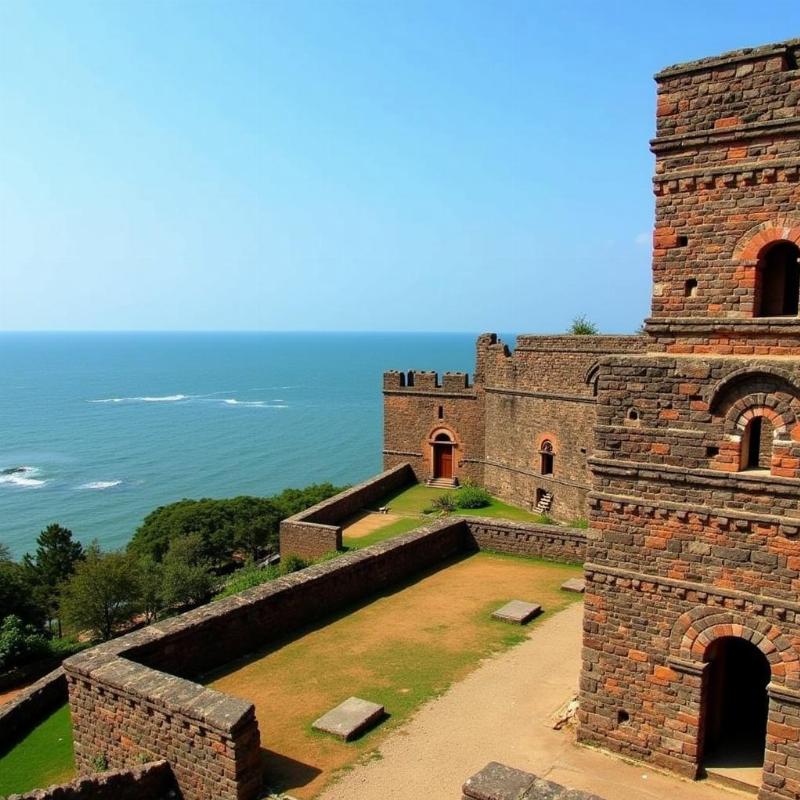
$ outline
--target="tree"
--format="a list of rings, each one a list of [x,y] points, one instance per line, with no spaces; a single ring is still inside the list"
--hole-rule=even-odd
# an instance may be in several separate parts
[[[163,589],[163,565],[151,558],[147,557],[138,560],[137,564],[138,570],[139,594],[141,610],[145,618],[145,622],[149,624],[156,620],[159,612],[164,608]]]
[[[236,549],[242,550],[254,561],[258,559],[266,547],[276,540],[281,519],[281,511],[271,500],[248,497],[235,498],[234,505],[233,530]]]
[[[25,623],[43,627],[48,611],[38,603],[36,593],[31,583],[29,573],[22,565],[4,557],[0,561],[0,620],[11,615],[17,616]]]
[[[141,608],[138,564],[133,557],[123,552],[115,551],[103,553],[96,541],[86,550],[85,559],[77,563],[74,573],[64,585],[61,594],[61,613],[66,621],[78,630],[88,629],[104,640],[111,638],[117,629],[132,618]]]
[[[37,548],[34,556],[25,555],[23,562],[31,574],[31,581],[35,588],[38,604],[47,610],[48,617],[56,616],[58,608],[58,592],[60,585],[72,575],[76,564],[84,558],[83,548],[80,542],[73,540],[72,531],[58,524],[50,524],[37,536]],[[58,626],[60,636],[61,626],[59,619]]]
[[[599,332],[598,326],[587,318],[587,316],[582,314],[575,317],[572,322],[570,327],[567,333],[574,335],[597,335]]]
[[[29,662],[48,655],[50,651],[48,639],[32,625],[24,623],[17,615],[7,615],[0,623],[0,671],[25,664]]]
[[[213,579],[208,562],[204,555],[202,542],[199,536],[193,535],[176,539],[172,542],[163,562],[162,598],[165,604],[170,607],[196,605],[205,602],[210,598],[213,588]]]

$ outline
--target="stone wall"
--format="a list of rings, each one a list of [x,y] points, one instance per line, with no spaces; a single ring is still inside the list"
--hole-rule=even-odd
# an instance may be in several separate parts
[[[465,530],[462,522],[445,520],[405,536],[351,553],[148,627],[65,660],[78,769],[86,774],[99,756],[105,757],[112,768],[121,769],[140,763],[142,758],[169,760],[184,800],[199,800],[212,796],[221,800],[248,800],[257,797],[261,782],[260,737],[252,705],[189,681],[323,616],[447,560],[465,548]]]
[[[596,795],[578,790],[568,789],[557,783],[540,778],[533,774],[494,762],[491,762],[479,772],[469,778],[463,786],[463,800],[603,800]]]
[[[427,569],[442,566],[460,553],[480,548],[560,560],[579,561],[585,539],[583,531],[470,517],[444,518],[408,534],[330,560],[156,624],[78,654],[65,661],[78,767],[85,774],[101,755],[115,769],[129,768],[145,759],[166,759],[170,763],[184,800],[198,800],[211,796],[224,800],[250,800],[258,795],[260,784],[260,736],[252,705],[192,682],[209,671],[255,651],[331,613],[355,603]]]
[[[0,706],[0,753],[11,747],[29,731],[56,709],[67,701],[67,685],[63,669],[58,668],[28,687],[13,699]]]
[[[110,771],[87,777],[81,778],[69,783],[9,796],[6,800],[170,800],[178,797],[176,783],[169,765],[166,761],[158,761],[126,770]]]
[[[281,522],[280,529],[280,552],[282,557],[294,555],[311,560],[342,549],[342,523],[363,509],[380,501],[389,494],[400,490],[415,481],[414,473],[409,463],[398,463],[384,472],[297,514]]]
[[[800,242],[800,222],[794,211],[800,202],[800,73],[797,63],[798,41],[725,55],[664,70],[658,77],[658,132],[651,146],[656,156],[652,318],[647,323],[647,352],[605,356],[599,363],[587,563],[579,738],[693,777],[704,773],[711,732],[720,724],[715,700],[725,668],[716,648],[735,638],[770,667],[767,697],[756,683],[742,690],[768,702],[760,799],[800,798],[800,545],[800,327],[797,316],[757,317],[757,302],[764,271],[763,254],[778,242]],[[756,416],[766,420],[760,449],[765,469],[746,470],[746,429]]]
[[[535,557],[553,561],[582,564],[585,560],[586,548],[586,531],[562,526],[514,522],[493,518],[470,517],[462,518],[468,533],[468,542],[479,549],[527,557]]]
[[[446,432],[456,444],[456,478],[478,482],[500,498],[527,508],[535,508],[543,492],[552,495],[551,515],[566,522],[586,517],[586,496],[590,484],[586,460],[592,445],[598,360],[607,355],[642,350],[644,336],[519,336],[513,353],[493,334],[484,334],[477,339],[474,385],[470,385],[464,373],[446,374],[441,382],[435,373],[411,373],[389,372],[384,375],[384,466],[410,461],[420,482],[433,477],[433,439],[438,432]],[[540,449],[546,440],[554,450],[553,474],[543,474]]]

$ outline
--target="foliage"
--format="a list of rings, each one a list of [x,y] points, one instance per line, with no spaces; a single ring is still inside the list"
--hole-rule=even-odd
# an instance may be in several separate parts
[[[570,526],[574,528],[583,529],[589,529],[589,523],[588,519],[583,517],[578,518],[574,519],[570,522]]]
[[[213,578],[200,535],[193,534],[172,541],[163,562],[161,596],[166,606],[175,607],[200,604],[208,600],[211,595],[213,587]]]
[[[164,568],[162,564],[149,557],[143,557],[137,561],[140,607],[146,623],[150,623],[156,620],[159,613],[164,607],[163,585],[164,581]]]
[[[14,615],[9,615],[0,622],[0,671],[25,664],[50,654],[49,642],[45,636],[33,626],[25,623],[18,617]]]
[[[593,322],[588,319],[586,315],[582,314],[574,318],[567,333],[574,335],[596,335],[600,332],[598,326]]]
[[[456,496],[451,492],[446,492],[432,499],[431,504],[434,510],[445,513],[449,513],[455,511],[457,507]]]
[[[5,558],[0,558],[0,620],[12,614],[17,616],[24,622],[41,627],[47,615],[45,610],[37,603],[29,572],[22,565]]]
[[[213,599],[221,599],[270,581],[287,574],[295,572],[308,566],[309,562],[297,556],[291,555],[277,565],[270,565],[266,567],[259,567],[252,563],[237,571],[222,590]]]
[[[84,558],[83,548],[80,542],[74,541],[72,531],[54,522],[47,526],[37,537],[37,548],[34,556],[26,554],[23,560],[24,567],[29,571],[36,602],[46,614],[48,619],[58,612],[58,592],[60,585],[72,575],[76,564]]]
[[[456,493],[456,505],[462,509],[474,509],[488,507],[491,502],[491,497],[487,491],[481,487],[471,484],[465,484]]]
[[[128,546],[129,551],[139,556],[146,556],[160,562],[164,559],[173,540],[193,535],[198,536],[202,544],[202,555],[213,567],[231,564],[234,551],[243,551],[255,561],[264,551],[277,547],[279,521],[342,491],[339,487],[325,483],[308,486],[304,489],[287,489],[273,497],[262,498],[245,496],[228,499],[183,500],[158,508],[149,514],[137,530]]]
[[[141,607],[139,573],[138,564],[130,555],[120,551],[102,552],[98,544],[94,543],[86,550],[85,559],[77,564],[74,573],[65,584],[62,591],[60,609],[64,619],[77,630],[88,629],[104,640],[109,639],[124,624],[128,622]]]

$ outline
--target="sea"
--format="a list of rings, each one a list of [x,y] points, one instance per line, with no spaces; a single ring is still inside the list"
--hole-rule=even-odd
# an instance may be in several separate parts
[[[84,544],[96,540],[105,548],[122,548],[150,510],[182,498],[227,497],[246,494],[263,496],[317,482],[353,484],[381,470],[382,372],[389,369],[473,370],[475,334],[313,333],[1,333],[0,338],[0,539],[16,558],[34,550],[37,534],[50,523],[65,525]]]

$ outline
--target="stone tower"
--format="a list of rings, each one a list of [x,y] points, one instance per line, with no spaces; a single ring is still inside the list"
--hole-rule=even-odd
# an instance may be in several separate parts
[[[800,291],[800,39],[675,66],[658,73],[657,135],[650,145],[656,157],[652,316],[646,321],[647,352],[605,357],[600,363],[597,397],[596,451],[590,461],[592,480],[579,738],[696,778],[732,761],[741,766],[740,779],[758,785],[760,798],[800,798],[800,319],[797,314]]]

